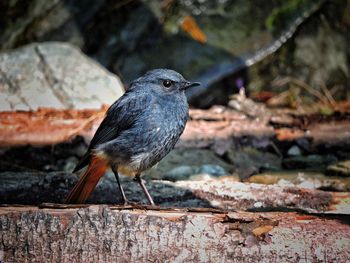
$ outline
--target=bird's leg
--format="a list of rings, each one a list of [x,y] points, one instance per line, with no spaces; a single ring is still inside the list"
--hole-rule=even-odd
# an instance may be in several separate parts
[[[130,203],[126,197],[126,196],[120,181],[118,170],[116,166],[112,165],[112,170],[114,174],[117,181],[120,192],[123,200],[124,204],[125,205],[129,203]]]
[[[154,206],[155,204],[145,185],[144,182],[141,177],[140,174],[136,174],[134,180],[139,183],[148,200],[150,204]]]

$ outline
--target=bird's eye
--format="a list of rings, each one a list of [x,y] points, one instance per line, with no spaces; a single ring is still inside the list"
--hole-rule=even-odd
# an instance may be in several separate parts
[[[171,86],[172,82],[169,80],[164,80],[163,82],[163,86],[169,88]]]

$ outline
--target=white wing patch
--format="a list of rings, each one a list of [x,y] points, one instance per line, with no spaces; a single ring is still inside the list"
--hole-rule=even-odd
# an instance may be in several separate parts
[[[141,165],[142,161],[148,158],[150,154],[149,152],[144,152],[146,153],[143,153],[136,155],[131,158],[131,162],[129,164],[130,167],[135,170],[139,170],[138,169]],[[157,132],[159,132],[161,128],[159,127],[158,127],[154,130]]]

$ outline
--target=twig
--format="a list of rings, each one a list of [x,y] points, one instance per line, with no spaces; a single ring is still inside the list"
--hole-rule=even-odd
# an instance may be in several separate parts
[[[328,98],[325,96],[320,92],[312,87],[306,83],[298,79],[291,77],[286,77],[277,81],[274,81],[274,85],[281,86],[290,83],[294,84],[302,88],[308,92],[312,95],[319,99],[323,103],[328,105],[329,103]]]
[[[329,102],[332,106],[333,107],[335,107],[336,103],[336,102],[329,90],[327,89],[324,83],[323,82],[320,86],[322,90],[327,98]]]
[[[0,160],[0,164],[9,165],[7,166],[13,167],[19,169],[21,169],[22,171],[39,172],[43,172],[37,169],[31,168],[30,168],[26,166],[24,166],[3,160]]]
[[[272,141],[271,140],[270,144],[281,160],[282,158],[283,160],[283,156],[281,152],[274,142]]]

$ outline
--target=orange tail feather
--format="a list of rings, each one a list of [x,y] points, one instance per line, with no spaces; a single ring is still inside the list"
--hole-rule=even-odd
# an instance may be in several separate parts
[[[97,184],[100,179],[104,174],[107,168],[108,162],[105,160],[97,156],[92,156],[91,161],[85,173],[81,177],[69,194],[64,203],[84,203],[89,197],[92,192],[95,188]]]

